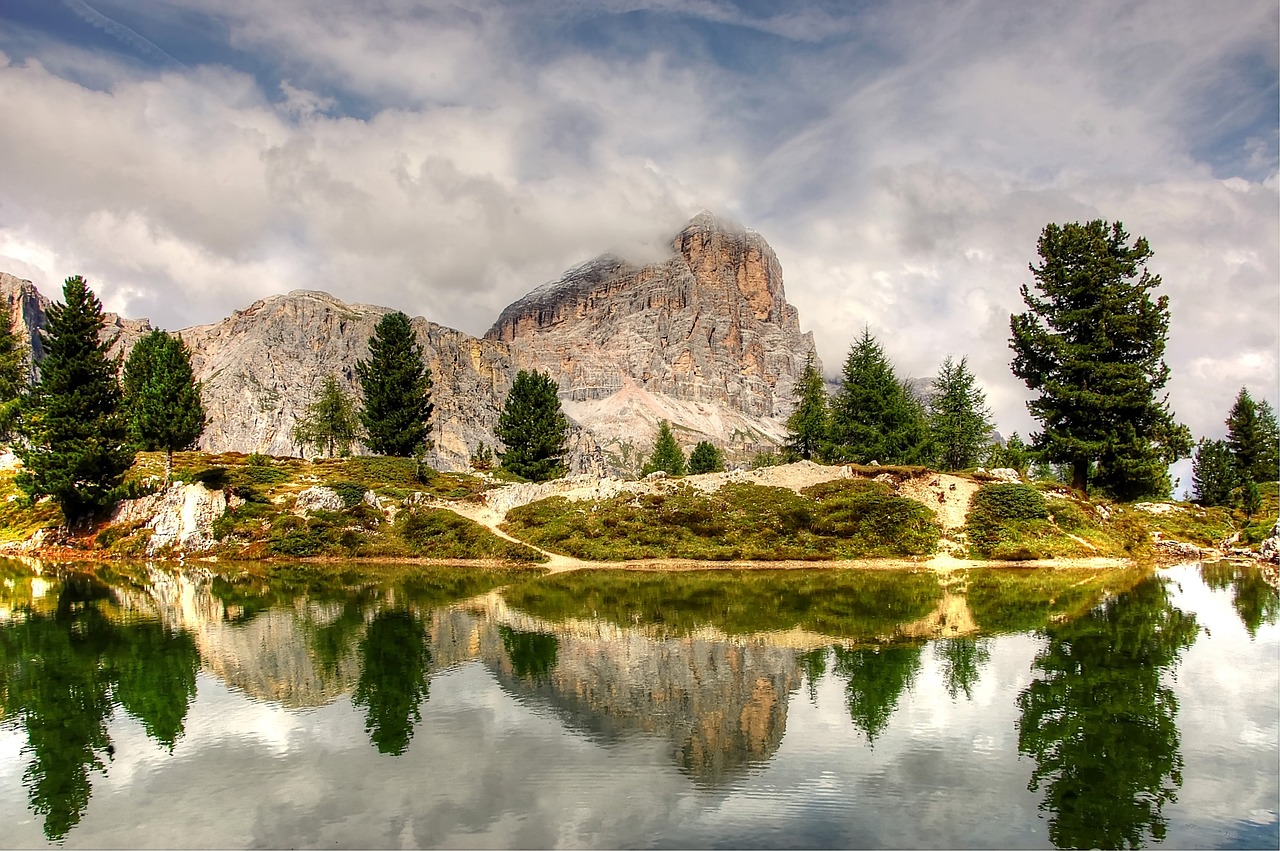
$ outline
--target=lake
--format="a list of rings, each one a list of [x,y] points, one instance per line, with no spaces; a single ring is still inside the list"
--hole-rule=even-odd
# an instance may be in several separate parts
[[[3,559],[0,563],[0,847],[844,847],[1135,847],[1280,848],[1278,731],[1280,727],[1280,601],[1254,568],[1225,563],[1141,569],[855,570],[545,573],[369,565],[147,567],[122,565],[82,568]]]

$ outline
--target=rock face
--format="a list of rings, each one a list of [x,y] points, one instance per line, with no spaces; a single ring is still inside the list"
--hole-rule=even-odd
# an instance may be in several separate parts
[[[206,551],[216,542],[212,529],[213,522],[223,515],[227,506],[226,496],[222,490],[210,490],[200,483],[187,485],[177,482],[161,493],[120,503],[113,514],[112,523],[144,522],[153,531],[147,546],[147,555],[154,555],[168,547],[187,553],[194,553]]]
[[[670,260],[640,267],[606,256],[578,267],[509,306],[482,340],[418,317],[411,322],[432,373],[434,412],[431,464],[441,469],[464,469],[481,441],[495,445],[493,429],[518,369],[538,369],[553,375],[571,425],[567,460],[571,473],[602,475],[610,469],[634,470],[650,448],[659,420],[669,420],[683,444],[709,439],[733,453],[753,452],[781,440],[796,378],[814,349],[811,335],[800,333],[796,309],[786,302],[778,259],[760,235],[704,214],[694,219],[673,241]],[[345,303],[322,292],[299,290],[259,301],[221,321],[178,331],[191,350],[209,421],[199,445],[202,450],[302,454],[291,433],[326,377],[332,375],[346,391],[356,395],[355,361],[368,357],[368,340],[377,322],[391,308]],[[37,356],[46,300],[29,281],[0,274],[0,294]],[[114,337],[116,351],[125,352],[152,327],[149,322],[108,315],[104,338]]]
[[[672,242],[673,256],[665,262],[636,267],[608,254],[569,271],[561,279],[538,288],[505,309],[484,338],[508,344],[518,361],[549,373],[558,381],[567,412],[589,429],[622,462],[626,446],[645,453],[662,418],[678,426],[677,437],[688,444],[707,438],[732,450],[736,442],[750,448],[776,441],[785,433],[783,421],[793,408],[792,391],[807,357],[815,354],[812,335],[800,332],[797,310],[786,301],[780,263],[761,235],[703,213],[694,219]]]

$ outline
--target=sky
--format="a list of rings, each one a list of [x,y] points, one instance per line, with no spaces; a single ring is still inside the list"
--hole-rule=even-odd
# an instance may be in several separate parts
[[[605,250],[639,261],[658,259],[683,224],[704,208],[762,233],[780,257],[787,292],[832,378],[864,325],[880,340],[903,378],[933,376],[945,355],[969,358],[1003,434],[1036,430],[1024,406],[1030,392],[1010,373],[1009,315],[1025,309],[1019,294],[1044,225],[1105,218],[1149,239],[1171,309],[1169,405],[1197,436],[1222,437],[1227,411],[1241,386],[1277,405],[1280,380],[1280,9],[1276,2],[920,0],[768,3],[755,0],[470,0],[466,2],[255,0],[3,0],[0,13],[0,270],[31,280],[55,299],[66,276],[83,273],[108,309],[172,330],[216,321],[260,298],[297,289],[321,289],[347,301],[386,305],[479,336],[509,302]]]

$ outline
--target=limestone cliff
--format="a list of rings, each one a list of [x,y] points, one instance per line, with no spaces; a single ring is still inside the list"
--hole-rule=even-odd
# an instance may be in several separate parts
[[[643,452],[660,419],[670,419],[683,443],[692,443],[705,437],[730,448],[739,443],[749,447],[780,439],[793,404],[792,390],[808,356],[814,353],[812,335],[800,332],[797,310],[786,301],[780,263],[761,235],[703,212],[674,238],[670,260],[638,267],[608,254],[568,272],[507,307],[485,337],[508,344],[517,359],[549,373],[558,381],[567,411],[594,433],[600,442],[617,453],[629,443]]]

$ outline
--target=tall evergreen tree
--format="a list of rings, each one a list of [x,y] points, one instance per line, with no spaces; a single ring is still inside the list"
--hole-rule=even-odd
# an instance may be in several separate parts
[[[881,463],[902,464],[918,463],[928,458],[927,431],[923,407],[907,385],[898,379],[883,350],[867,328],[852,346],[844,365],[842,387],[832,403],[828,431],[828,459],[836,461],[866,463],[875,460]]]
[[[1166,495],[1170,488],[1167,465],[1191,451],[1190,431],[1174,421],[1165,396],[1157,397],[1169,379],[1169,370],[1163,360],[1169,324],[1168,297],[1150,298],[1162,280],[1145,268],[1152,253],[1144,237],[1131,244],[1122,224],[1099,221],[1045,226],[1037,244],[1042,264],[1029,266],[1035,283],[1020,288],[1028,312],[1011,316],[1012,372],[1040,395],[1027,406],[1044,427],[1033,443],[1046,461],[1071,465],[1073,487],[1086,492],[1091,478],[1119,499]]]
[[[427,448],[433,405],[430,399],[432,382],[430,370],[425,365],[423,349],[417,342],[407,316],[402,311],[386,314],[378,323],[369,339],[370,359],[356,362],[356,372],[363,390],[364,402],[359,418],[367,434],[369,448],[380,455],[411,456]]]
[[[545,481],[563,476],[566,470],[562,462],[569,425],[561,410],[556,382],[548,374],[519,370],[498,420],[495,435],[507,448],[500,456],[502,469],[532,481]]]
[[[659,433],[650,458],[642,468],[641,475],[647,475],[654,472],[662,471],[671,476],[683,476],[686,472],[686,464],[683,452],[675,439],[668,422],[664,419],[660,424]]]
[[[125,362],[122,377],[122,391],[128,434],[134,445],[147,451],[166,451],[166,483],[171,479],[173,451],[191,449],[204,431],[206,419],[201,399],[201,386],[195,381],[188,349],[181,339],[156,329],[137,342]]]
[[[688,470],[690,474],[699,474],[717,472],[723,472],[725,468],[722,454],[719,448],[708,441],[700,441],[694,448],[689,457]]]
[[[993,427],[984,391],[977,386],[975,377],[968,367],[966,357],[957,363],[948,355],[942,364],[928,403],[927,414],[929,432],[936,459],[943,470],[958,470],[975,466]]]
[[[820,456],[827,439],[828,417],[828,403],[823,379],[815,363],[814,354],[809,353],[804,369],[794,389],[796,407],[787,421],[788,434],[786,441],[786,454],[805,460],[811,460]]]
[[[11,440],[16,422],[22,397],[30,388],[26,349],[13,328],[12,321],[4,321],[7,317],[0,317],[0,440]]]
[[[1225,441],[1201,439],[1197,446],[1193,459],[1192,473],[1193,479],[1193,499],[1200,504],[1207,506],[1223,506],[1230,505],[1232,500],[1232,492],[1237,485],[1237,477],[1231,452]]]
[[[111,341],[99,339],[104,326],[101,304],[80,275],[65,280],[63,302],[51,305],[46,312],[46,327],[40,334],[44,356],[40,364],[40,381],[22,403],[19,414],[19,430],[27,445],[15,448],[25,467],[15,482],[31,498],[49,494],[59,506],[69,526],[110,504],[136,454],[128,444],[116,373],[118,361],[106,356]]]
[[[359,424],[354,404],[349,395],[342,390],[333,376],[329,374],[323,381],[319,397],[308,406],[303,416],[295,425],[293,431],[293,439],[304,446],[312,446],[318,451],[327,451],[328,457],[347,454],[359,434]]]
[[[1228,415],[1226,422],[1228,432],[1226,442],[1231,452],[1239,479],[1243,481],[1265,482],[1277,480],[1277,456],[1280,451],[1280,437],[1277,432],[1275,416],[1267,402],[1255,403],[1247,389],[1242,387]]]

